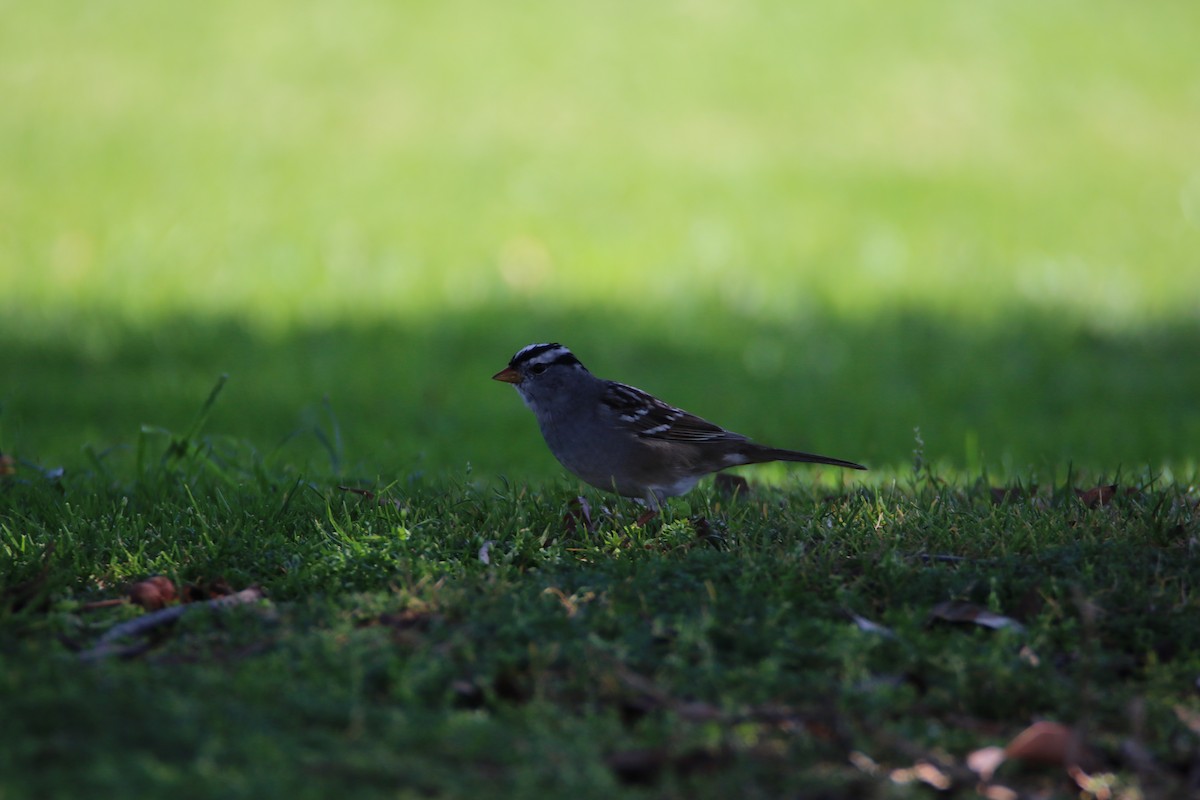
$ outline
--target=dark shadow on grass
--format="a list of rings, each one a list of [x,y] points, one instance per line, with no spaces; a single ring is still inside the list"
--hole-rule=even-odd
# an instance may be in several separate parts
[[[333,440],[331,409],[342,438],[339,464],[343,473],[387,480],[419,471],[463,475],[469,463],[477,476],[543,477],[561,473],[540,442],[532,418],[508,387],[488,380],[517,348],[531,341],[561,340],[598,374],[632,383],[761,441],[853,459],[878,467],[905,467],[911,462],[915,428],[920,427],[927,460],[962,467],[1009,468],[1017,474],[1075,466],[1100,471],[1155,469],[1164,464],[1193,469],[1200,446],[1200,372],[1193,363],[1200,350],[1200,323],[1176,324],[1123,333],[1092,331],[1053,316],[1029,314],[978,327],[903,311],[867,320],[809,316],[786,325],[717,313],[665,319],[624,317],[607,310],[548,313],[525,307],[490,307],[418,321],[351,322],[266,335],[232,319],[186,318],[146,332],[101,319],[60,336],[41,336],[30,320],[10,318],[0,324],[0,448],[41,464],[86,465],[82,449],[132,448],[143,423],[184,430],[221,372],[231,376],[206,431],[246,439],[262,450],[304,467],[328,472],[333,462],[314,430]]]

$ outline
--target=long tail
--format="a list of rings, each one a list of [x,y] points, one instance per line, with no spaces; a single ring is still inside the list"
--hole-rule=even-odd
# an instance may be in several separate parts
[[[772,461],[782,461],[812,463],[822,464],[858,470],[867,470],[865,466],[845,460],[797,451],[761,446],[745,451],[744,455],[749,459],[748,463],[760,463]]]

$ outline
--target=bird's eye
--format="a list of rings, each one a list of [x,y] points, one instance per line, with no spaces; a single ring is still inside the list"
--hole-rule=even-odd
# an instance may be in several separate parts
[[[547,364],[536,364],[530,367],[529,372],[534,375],[539,375],[543,373],[547,370],[548,366]]]

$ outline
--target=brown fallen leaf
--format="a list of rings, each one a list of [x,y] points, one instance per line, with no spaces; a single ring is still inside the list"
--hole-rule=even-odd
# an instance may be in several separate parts
[[[970,753],[966,759],[967,766],[984,781],[989,781],[1001,764],[1008,760],[1016,760],[1027,764],[1070,767],[1083,758],[1084,750],[1076,732],[1068,726],[1053,721],[1040,721],[1034,723],[1019,733],[1003,748],[992,746],[979,749]]]
[[[16,474],[16,463],[12,456],[5,453],[0,453],[0,477],[8,477]]]
[[[658,515],[659,511],[652,509],[647,509],[632,523],[637,527],[643,527]]]
[[[1020,759],[1033,763],[1060,764],[1065,761],[1073,735],[1071,729],[1060,723],[1048,721],[1040,721],[1033,724],[1014,737],[1004,749],[1006,757]]]
[[[929,617],[930,621],[943,621],[955,623],[968,623],[978,625],[996,630],[1007,628],[1019,631],[1023,630],[1023,626],[1014,619],[994,613],[987,609],[974,604],[962,601],[946,601],[935,606],[930,612]]]
[[[1076,495],[1085,506],[1092,508],[1108,505],[1115,495],[1118,487],[1117,484],[1106,485],[1098,486],[1088,490],[1075,490]]]

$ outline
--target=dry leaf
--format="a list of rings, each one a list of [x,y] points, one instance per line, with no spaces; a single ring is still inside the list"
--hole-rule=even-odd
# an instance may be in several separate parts
[[[999,767],[1006,759],[1006,754],[1004,748],[993,746],[981,748],[969,754],[966,760],[967,766],[983,780],[988,781]]]
[[[1019,800],[1020,796],[1018,792],[1008,787],[994,784],[979,787],[980,795],[987,800]]]
[[[16,463],[12,456],[5,453],[0,453],[0,475],[5,477],[14,475],[16,472]]]
[[[952,785],[952,781],[949,775],[928,761],[918,761],[913,767],[893,770],[889,776],[893,782],[904,784],[920,781],[942,791],[948,790]]]
[[[635,527],[642,527],[657,516],[659,512],[653,509],[648,509],[641,514],[634,522]]]
[[[1014,619],[997,614],[977,605],[960,601],[949,601],[938,604],[931,610],[929,618],[934,621],[938,620],[956,623],[970,623],[997,630],[1007,628],[1019,631],[1023,630],[1023,626]]]
[[[1116,494],[1117,487],[1116,483],[1111,485],[1104,485],[1095,487],[1086,491],[1077,489],[1075,491],[1076,495],[1085,506],[1092,508],[1108,505]]]
[[[1018,759],[1029,763],[1044,764],[1064,764],[1076,748],[1075,735],[1072,729],[1060,723],[1048,721],[1039,721],[1028,727],[1014,738],[1004,749],[1006,757],[1010,759]]]
[[[997,769],[1007,760],[1015,760],[1030,764],[1056,766],[1073,765],[1083,754],[1083,749],[1075,732],[1064,724],[1048,721],[1039,721],[1024,729],[1004,747],[984,747],[969,754],[966,759],[967,766],[984,781],[990,781]]]
[[[863,772],[869,775],[877,775],[880,770],[880,766],[876,761],[860,751],[851,751],[848,757],[851,764]]]
[[[1070,765],[1067,770],[1071,778],[1086,796],[1098,800],[1109,800],[1112,796],[1112,786],[1115,781],[1115,776],[1108,773],[1092,776],[1076,765]]]

